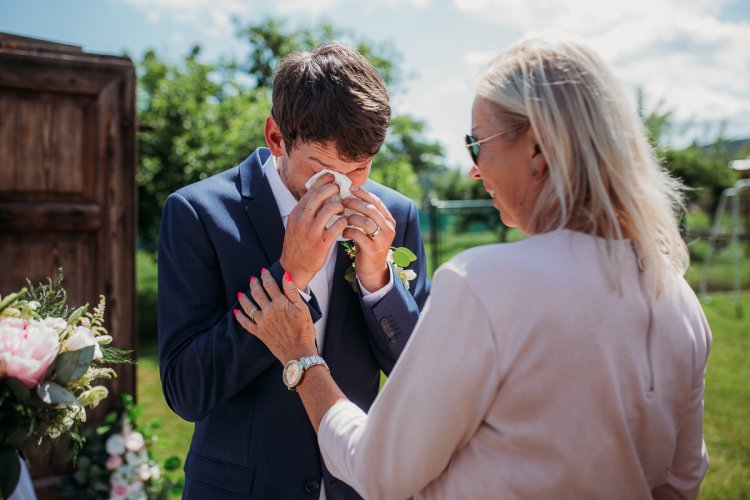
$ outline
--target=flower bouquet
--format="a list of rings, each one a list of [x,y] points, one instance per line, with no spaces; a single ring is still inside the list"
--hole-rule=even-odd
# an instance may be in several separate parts
[[[79,500],[87,500],[112,499],[116,500],[157,499],[166,499],[170,493],[178,496],[182,490],[182,479],[176,480],[173,476],[173,472],[179,469],[181,462],[175,455],[160,463],[155,461],[150,452],[151,445],[157,441],[156,430],[160,427],[160,423],[156,421],[141,426],[142,409],[134,404],[132,396],[124,395],[120,407],[105,417],[103,425],[95,429],[88,430],[86,442],[79,456],[76,473],[62,482],[58,490],[63,497]]]
[[[79,449],[83,442],[79,425],[86,420],[86,407],[94,407],[109,394],[107,388],[96,384],[97,380],[115,377],[116,372],[105,364],[126,361],[127,352],[107,345],[113,340],[103,325],[105,298],[101,295],[99,303],[90,313],[87,305],[71,310],[67,304],[67,294],[61,285],[63,277],[62,269],[58,269],[58,278],[36,286],[27,281],[28,287],[0,298],[0,493],[7,499],[16,487],[20,474],[19,454],[24,449],[65,436],[71,439],[73,451]]]

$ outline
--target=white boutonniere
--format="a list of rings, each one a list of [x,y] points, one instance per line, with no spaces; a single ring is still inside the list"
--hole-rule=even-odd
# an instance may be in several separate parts
[[[418,259],[412,251],[405,247],[392,247],[389,251],[387,261],[391,264],[398,275],[398,277],[404,285],[407,290],[410,288],[410,281],[417,277],[416,272],[410,269],[405,268]],[[354,260],[356,256],[357,249],[356,245],[346,240],[342,245],[352,262],[350,266],[345,272],[344,278],[352,287],[355,292],[359,294],[359,288],[356,273]]]

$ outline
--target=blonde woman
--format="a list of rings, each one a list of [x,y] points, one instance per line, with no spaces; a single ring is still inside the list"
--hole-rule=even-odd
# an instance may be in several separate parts
[[[607,65],[592,50],[577,42],[530,40],[519,43],[493,59],[478,81],[467,143],[474,165],[469,175],[483,182],[505,224],[522,229],[529,237],[518,243],[482,246],[460,254],[436,271],[432,294],[404,352],[368,415],[346,399],[322,364],[307,368],[296,360],[316,353],[314,328],[294,286],[286,279],[283,294],[267,274],[250,289],[262,312],[251,320],[239,313],[241,325],[260,338],[287,368],[285,382],[298,392],[316,430],[327,468],[366,498],[644,498],[695,498],[708,464],[702,433],[704,376],[711,334],[696,296],[682,277],[689,260],[672,211],[680,202],[679,185],[658,166],[636,114]],[[240,301],[248,311],[249,297]]]

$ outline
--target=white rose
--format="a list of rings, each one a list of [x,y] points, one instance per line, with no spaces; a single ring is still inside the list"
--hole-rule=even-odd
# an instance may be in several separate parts
[[[406,269],[408,270],[405,270],[401,273],[404,279],[408,281],[415,279],[417,277],[416,272],[410,269]]]
[[[95,346],[93,359],[100,359],[103,357],[101,349],[95,337],[88,328],[79,326],[65,342],[62,351],[76,351],[84,348],[88,346]]]
[[[136,431],[128,434],[125,439],[125,446],[128,450],[133,451],[140,451],[143,447],[145,443],[144,437],[141,433]]]
[[[109,455],[122,455],[125,451],[125,439],[122,435],[118,434],[112,434],[107,440],[105,446],[106,450]]]
[[[150,475],[153,479],[157,480],[161,478],[161,473],[160,469],[158,465],[152,465],[150,471]]]
[[[144,463],[139,466],[138,471],[138,479],[141,481],[147,481],[151,476],[151,469],[147,463]]]

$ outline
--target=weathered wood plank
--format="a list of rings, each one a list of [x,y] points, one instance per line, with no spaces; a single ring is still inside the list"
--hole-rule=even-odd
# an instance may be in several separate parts
[[[96,204],[74,204],[52,203],[37,204],[0,202],[0,231],[7,232],[41,232],[53,230],[57,232],[97,232],[101,226],[101,213],[100,206]]]

